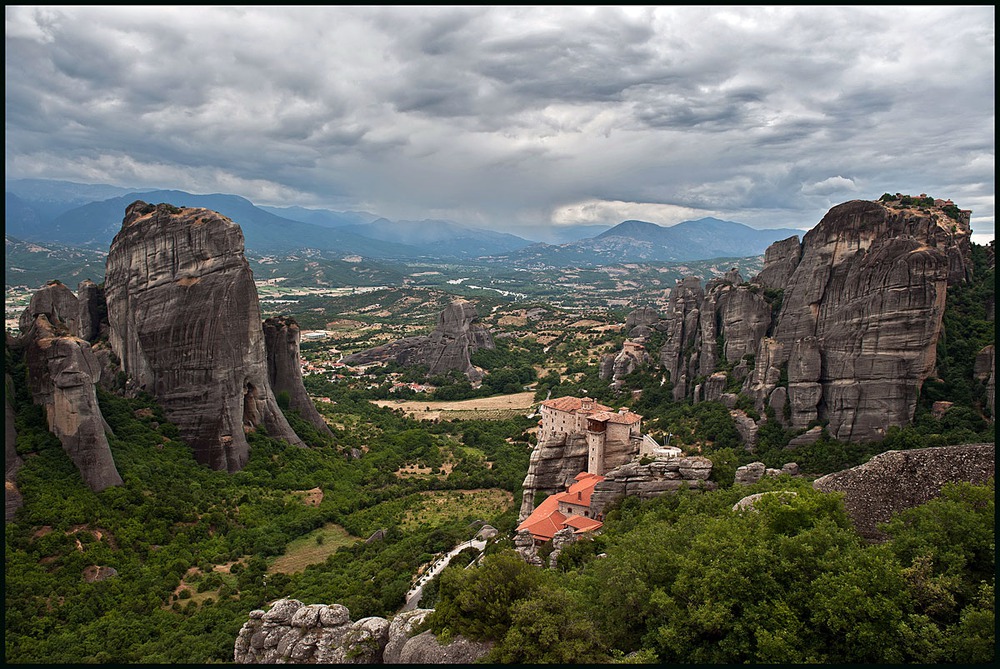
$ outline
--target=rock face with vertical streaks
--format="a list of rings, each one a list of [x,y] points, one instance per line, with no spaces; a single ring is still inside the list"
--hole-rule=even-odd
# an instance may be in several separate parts
[[[113,240],[107,262],[105,287],[110,328],[109,340],[129,378],[129,389],[148,392],[158,399],[170,421],[176,424],[198,461],[216,470],[239,471],[248,461],[249,449],[245,433],[263,425],[269,435],[302,446],[280,411],[268,381],[267,363],[257,293],[245,254],[242,229],[230,219],[206,209],[153,205],[138,200],[127,208],[122,228]]]
[[[275,317],[266,319],[263,324],[263,329],[267,361],[268,377],[271,388],[276,396],[283,392],[289,395],[289,408],[296,411],[324,435],[333,435],[304,388],[301,371],[300,346],[301,333],[297,322],[291,317]]]
[[[5,374],[5,512],[5,520],[9,522],[14,519],[17,509],[21,507],[24,501],[16,484],[16,475],[23,463],[16,450],[16,442],[17,434],[15,426],[15,414],[11,400],[14,394],[13,381],[9,374]]]
[[[78,337],[92,343],[102,334],[102,324],[106,325],[106,301],[103,287],[88,279],[79,283],[77,294],[79,306],[78,329]]]
[[[906,425],[912,418],[920,388],[933,369],[948,284],[966,280],[971,271],[968,214],[955,221],[940,211],[857,200],[834,207],[803,239],[801,257],[784,290],[783,305],[772,337],[780,345],[772,364],[787,365],[792,427],[804,427],[812,420],[829,421],[828,431],[837,439],[851,441],[882,439],[889,425]]]
[[[735,271],[708,282],[703,290],[696,278],[685,278],[671,293],[668,311],[660,327],[667,335],[659,357],[673,384],[675,399],[715,399],[729,381],[742,382],[743,392],[754,398],[758,412],[774,407],[776,419],[796,430],[825,422],[832,437],[847,441],[880,440],[890,425],[907,425],[912,419],[920,389],[933,370],[948,286],[968,280],[972,273],[969,213],[929,199],[918,204],[857,200],[835,206],[801,241],[794,237],[773,244],[766,253],[764,270],[745,285]],[[979,376],[990,389],[989,352],[983,354]],[[722,365],[726,383],[715,376]]]

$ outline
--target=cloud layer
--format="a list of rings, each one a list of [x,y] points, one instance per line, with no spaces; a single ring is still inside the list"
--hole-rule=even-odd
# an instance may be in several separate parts
[[[760,227],[812,227],[834,203],[899,191],[947,197],[973,212],[973,230],[992,238],[994,197],[994,7],[842,7],[507,7],[199,7],[6,7],[6,175],[241,194],[260,204],[366,209],[391,218],[448,218],[493,229],[573,223],[615,223],[640,216],[664,224],[711,215]]]

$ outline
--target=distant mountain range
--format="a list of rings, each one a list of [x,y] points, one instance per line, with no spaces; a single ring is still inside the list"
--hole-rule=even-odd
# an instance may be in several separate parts
[[[49,180],[26,179],[5,181],[5,232],[14,238],[43,245],[53,244],[106,251],[121,225],[126,207],[136,200],[212,209],[236,221],[243,230],[247,249],[256,253],[291,253],[309,249],[338,254],[385,260],[424,260],[504,262],[559,266],[651,261],[680,261],[760,255],[771,242],[804,233],[793,229],[757,230],[735,222],[706,218],[666,227],[643,221],[626,221],[608,230],[605,226],[560,226],[544,231],[544,238],[558,243],[537,242],[512,234],[471,227],[447,220],[393,221],[369,212],[259,206],[240,196],[225,194],[199,195],[176,190],[147,190]]]
[[[712,218],[701,218],[667,227],[644,221],[628,220],[594,237],[558,245],[536,244],[508,254],[495,256],[492,260],[509,262],[515,265],[545,265],[554,266],[585,265],[602,265],[618,263],[664,261],[669,262],[700,260],[723,257],[745,257],[761,255],[771,243],[794,236],[802,236],[805,231],[797,229],[755,229],[740,223]]]

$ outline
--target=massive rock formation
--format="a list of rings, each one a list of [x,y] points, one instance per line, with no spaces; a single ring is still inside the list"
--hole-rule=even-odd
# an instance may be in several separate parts
[[[171,422],[175,423],[200,462],[218,470],[238,471],[246,464],[250,452],[244,433],[264,424],[268,435],[301,445],[277,405],[269,382],[257,292],[244,251],[243,233],[237,224],[211,210],[148,204],[139,200],[127,208],[122,228],[113,240],[107,262],[105,286],[112,348],[118,355],[132,389],[147,391],[159,400]]]
[[[438,374],[453,370],[461,371],[474,383],[482,380],[482,372],[472,365],[470,359],[471,354],[480,349],[493,349],[494,344],[491,334],[480,322],[474,304],[458,298],[439,314],[437,328],[428,336],[410,337],[344,357],[343,362],[349,365],[364,365],[394,360],[402,365],[427,365],[430,374]]]
[[[471,641],[459,636],[447,645],[440,644],[429,631],[412,637],[413,630],[432,610],[418,609],[399,613],[391,621],[378,617],[368,617],[351,623],[349,610],[341,605],[306,605],[295,599],[282,599],[275,602],[269,611],[257,610],[250,612],[249,619],[241,628],[234,647],[235,663],[293,664],[471,664],[487,653],[493,644]]]
[[[66,323],[58,320],[58,308],[55,301],[48,303],[53,307],[52,314],[38,313],[30,327],[22,334],[33,401],[44,408],[49,430],[60,439],[64,450],[78,469],[86,486],[95,491],[121,484],[122,480],[116,468],[105,432],[108,428],[99,407],[96,395],[96,386],[101,374],[100,367],[87,342],[69,333]]]
[[[878,202],[852,201],[833,208],[803,239],[801,257],[784,291],[783,305],[772,337],[778,344],[772,365],[788,367],[788,393],[793,427],[804,427],[812,420],[828,420],[830,434],[838,439],[852,441],[880,439],[889,425],[906,425],[912,418],[921,385],[933,369],[948,283],[963,281],[971,270],[968,218],[956,222],[942,213],[890,206]],[[768,394],[774,389],[765,384],[758,390]]]
[[[933,369],[948,285],[967,280],[971,272],[969,214],[962,211],[955,220],[939,205],[921,204],[919,208],[889,202],[853,201],[834,207],[800,242],[794,237],[773,244],[766,253],[764,270],[746,285],[735,271],[709,282],[703,290],[696,278],[685,278],[671,293],[668,312],[660,326],[667,334],[659,357],[673,384],[675,398],[718,399],[730,381],[742,383],[742,390],[753,397],[760,412],[771,406],[777,419],[798,430],[823,421],[833,437],[844,441],[880,440],[890,425],[905,425],[912,420],[920,388]],[[989,376],[983,361],[981,375],[988,386]]]
[[[813,488],[823,492],[840,492],[844,494],[844,506],[858,532],[870,540],[882,540],[884,536],[877,528],[877,524],[889,521],[894,513],[922,504],[938,496],[945,483],[956,482],[984,483],[995,476],[995,444],[984,443],[886,452],[876,456],[863,465],[824,476],[814,481]]]
[[[296,321],[289,317],[267,318],[263,324],[263,329],[267,361],[268,379],[272,390],[277,397],[280,393],[287,393],[289,400],[289,408],[296,411],[323,434],[332,436],[330,429],[307,394],[302,381],[300,351],[300,329]]]

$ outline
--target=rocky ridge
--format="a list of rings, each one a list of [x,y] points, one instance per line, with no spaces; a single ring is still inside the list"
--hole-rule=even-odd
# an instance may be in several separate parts
[[[642,326],[664,334],[658,360],[672,382],[674,399],[720,400],[737,386],[754,399],[758,413],[773,407],[776,419],[798,430],[823,421],[834,438],[846,441],[880,440],[889,426],[908,424],[912,419],[921,386],[933,371],[948,287],[971,277],[969,211],[950,218],[943,204],[911,206],[893,202],[855,200],[834,207],[801,240],[794,236],[771,245],[766,252],[764,269],[747,283],[735,270],[702,286],[696,277],[681,279],[672,291],[662,320],[643,319]],[[628,357],[625,350],[602,361],[602,375],[615,381],[618,368],[629,371],[642,362]],[[989,351],[983,350],[976,375],[987,387],[991,406],[994,386]],[[745,443],[752,449],[752,431],[743,429]]]
[[[430,631],[413,635],[414,630],[433,610],[416,609],[399,613],[391,621],[380,617],[369,617],[351,622],[349,609],[342,605],[306,605],[295,599],[282,599],[274,602],[269,611],[259,610],[251,611],[237,638],[234,649],[234,662],[243,664],[470,664],[483,656],[491,647],[490,643],[474,642],[459,636],[447,645],[441,645]]]
[[[493,349],[495,345],[488,329],[480,321],[474,305],[468,301],[460,299],[454,301],[439,314],[436,328],[430,335],[405,338],[347,356],[342,361],[349,365],[365,365],[393,360],[402,365],[427,365],[429,374],[439,374],[453,370],[462,371],[474,384],[482,379],[483,373],[471,364],[470,356],[476,351],[482,349]]]

